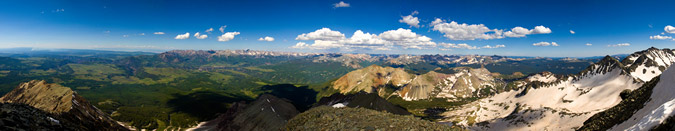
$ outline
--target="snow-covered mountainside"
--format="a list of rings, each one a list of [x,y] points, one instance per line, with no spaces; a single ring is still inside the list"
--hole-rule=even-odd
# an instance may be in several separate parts
[[[675,50],[667,49],[658,49],[653,47],[646,50],[636,52],[626,57],[622,62],[630,72],[631,75],[645,82],[650,80],[654,77],[659,75],[675,61]]]
[[[590,66],[585,70],[576,75],[566,76],[557,76],[546,73],[535,74],[521,80],[515,81],[511,85],[515,85],[517,90],[502,93],[465,105],[460,109],[443,113],[448,118],[443,121],[450,121],[478,130],[574,130],[582,126],[586,120],[595,114],[615,106],[621,102],[620,93],[625,90],[634,90],[653,78],[659,75],[675,61],[674,50],[650,48],[648,50],[640,51],[630,55],[621,62],[609,56]],[[664,120],[665,116],[658,119],[649,116],[660,115],[670,115],[675,101],[671,101],[672,91],[663,89],[659,91],[655,89],[652,97],[663,97],[650,101],[650,108],[641,109],[642,114],[638,114],[623,124],[619,125],[616,129],[624,129],[628,128],[642,130],[647,129],[639,127],[643,125],[652,126]],[[669,86],[673,83],[659,84],[663,86]],[[661,93],[662,96],[653,96]]]
[[[483,130],[571,130],[583,125],[583,121],[587,119],[594,114],[618,104],[621,100],[619,94],[626,89],[635,89],[641,85],[640,81],[636,80],[625,71],[622,64],[612,57],[605,57],[603,60],[589,67],[578,75],[562,78],[554,82],[545,84],[539,87],[529,88],[523,88],[516,90],[495,95],[466,105],[461,109],[443,113],[449,118],[445,121],[453,121],[460,125],[468,126],[472,129]]]
[[[672,94],[675,92],[675,67],[670,67],[660,76],[659,81],[654,87],[649,101],[645,103],[643,108],[634,113],[631,118],[624,122],[620,124],[613,127],[612,130],[648,130],[661,123],[665,121],[668,117],[672,117],[675,113],[675,95]]]
[[[453,68],[454,74],[445,74],[432,71],[424,74],[418,75],[407,73],[402,68],[382,67],[373,65],[365,68],[353,71],[333,82],[333,88],[338,90],[342,93],[356,92],[363,91],[370,93],[376,92],[381,96],[392,94],[401,96],[403,99],[408,101],[432,98],[456,98],[477,97],[486,96],[486,93],[481,93],[481,89],[487,89],[491,92],[494,92],[494,88],[504,86],[503,82],[496,80],[488,70],[484,68],[475,69],[469,68]],[[394,88],[399,89],[392,92],[387,92],[386,88]]]

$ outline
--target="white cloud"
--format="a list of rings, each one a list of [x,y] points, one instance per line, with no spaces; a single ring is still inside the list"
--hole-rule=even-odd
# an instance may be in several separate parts
[[[346,7],[350,7],[350,4],[348,3],[346,3],[342,1],[341,1],[338,3],[333,4],[334,6],[334,8]]]
[[[209,33],[215,30],[212,28],[208,28],[210,29],[205,30],[205,32]]]
[[[471,50],[478,49],[486,49],[503,48],[507,46],[503,45],[497,45],[493,46],[489,45],[486,45],[482,47],[472,46],[465,43],[458,44],[450,43],[439,43],[438,45],[440,46],[439,50],[446,51],[453,50],[450,48],[461,49],[467,49]]]
[[[431,41],[431,38],[417,34],[408,29],[404,29],[400,28],[396,30],[391,30],[378,34],[365,33],[360,30],[355,31],[353,35],[349,38],[347,38],[340,32],[331,30],[328,28],[323,28],[316,31],[299,35],[295,40],[314,40],[314,44],[308,44],[303,42],[304,46],[293,46],[293,48],[325,49],[336,48],[346,49],[359,48],[379,50],[389,50],[394,47],[400,47],[406,49],[410,48],[423,49],[436,46],[435,42]]]
[[[592,44],[591,43],[587,43],[584,45],[588,46],[592,46]]]
[[[141,34],[138,34],[142,36],[146,34],[144,33],[140,33]]]
[[[536,43],[531,44],[534,46],[560,46],[555,42],[540,42]]]
[[[412,27],[418,27],[418,28],[420,27],[419,22],[420,24],[418,17],[416,17],[412,16],[420,13],[417,11],[413,11],[411,15],[404,16],[400,16],[403,18],[398,21],[401,23],[406,23],[406,24],[411,26]]]
[[[309,45],[304,42],[297,42],[299,43],[295,43],[297,44],[291,47],[292,48],[309,48],[310,45]]]
[[[62,9],[55,9],[57,10],[52,10],[52,12],[56,13],[60,12],[64,12],[66,10]]]
[[[438,18],[431,23],[432,27],[433,26],[432,30],[441,32],[446,37],[453,40],[468,40],[483,39],[487,40],[492,39],[498,39],[503,38],[501,30],[491,29],[482,24],[477,25],[475,24],[469,25],[465,23],[459,25],[456,21],[452,21],[448,23]]]
[[[486,26],[482,24],[468,24],[464,23],[460,24],[458,22],[452,21],[449,23],[438,18],[431,22],[432,30],[440,32],[444,34],[444,37],[454,40],[469,40],[482,39],[486,40],[493,39],[500,39],[506,37],[524,37],[531,34],[547,34],[552,32],[549,28],[542,26],[537,26],[533,29],[529,29],[518,26],[513,28],[509,31],[505,32],[499,29],[491,29]]]
[[[175,39],[188,39],[190,37],[190,33],[188,32],[184,33],[186,34],[180,34],[175,37]]]
[[[205,34],[201,34],[198,32],[194,34],[194,37],[198,39],[206,39],[208,36]]]
[[[266,41],[270,42],[276,40],[272,37],[267,36],[263,37],[262,37],[257,40],[259,41]]]
[[[345,35],[341,33],[338,31],[332,31],[331,29],[327,28],[322,28],[312,32],[308,33],[304,33],[296,37],[296,40],[338,40],[345,39]]]
[[[575,31],[571,30],[570,31],[571,34],[575,34]]]
[[[123,37],[129,37],[129,35],[123,35]]]
[[[672,25],[668,25],[664,28],[665,32],[670,33],[675,33],[675,27],[671,26]]]
[[[224,25],[218,28],[220,29],[218,30],[222,33],[226,33],[224,31],[227,26],[228,25]]]
[[[526,35],[535,34],[546,34],[551,33],[551,30],[549,28],[542,26],[537,26],[533,29],[529,30],[527,28],[519,27],[519,26],[511,29],[511,31],[508,31],[504,33],[504,36],[509,37],[525,37]]]
[[[153,34],[158,35],[162,35],[166,33],[162,32],[154,32]]]
[[[617,47],[630,46],[630,43],[619,43],[621,44],[609,45],[606,46],[610,47]]]
[[[231,40],[235,38],[235,36],[240,34],[240,32],[228,32],[218,37],[218,41],[222,41],[223,42]]]
[[[446,43],[439,43],[438,45],[442,47],[449,48],[466,49],[480,49],[480,48],[475,46],[471,46],[465,43],[460,44]]]
[[[394,43],[396,45],[402,46],[404,48],[414,48],[421,49],[428,46],[435,46],[436,44],[437,43],[431,41],[432,39],[428,37],[421,35],[419,35],[413,32],[409,29],[405,29],[399,28],[400,29],[386,31],[378,35],[381,39]]]
[[[673,37],[669,36],[656,35],[654,36],[650,36],[650,39],[657,40],[662,40],[673,39]]]
[[[496,48],[503,48],[507,46],[503,45],[497,45],[493,46],[487,45],[480,48],[484,48],[489,49]]]

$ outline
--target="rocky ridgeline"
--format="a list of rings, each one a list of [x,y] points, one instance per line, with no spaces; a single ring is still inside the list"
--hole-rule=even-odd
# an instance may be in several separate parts
[[[60,126],[78,130],[127,130],[107,115],[92,105],[87,101],[69,88],[54,84],[49,84],[44,81],[33,80],[22,84],[4,96],[0,98],[0,102],[12,104],[26,105],[39,110],[50,116],[49,119],[56,123],[56,127]],[[34,120],[40,120],[43,118],[27,118]],[[11,125],[5,124],[4,126],[13,126]]]

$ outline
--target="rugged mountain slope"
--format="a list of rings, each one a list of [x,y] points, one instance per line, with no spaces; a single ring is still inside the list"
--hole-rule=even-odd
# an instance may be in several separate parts
[[[253,130],[277,130],[282,129],[288,120],[300,113],[300,112],[296,110],[295,106],[287,100],[275,97],[275,96],[265,94],[260,96],[257,100],[247,105],[242,103],[235,103],[226,113],[222,114],[217,118],[202,125],[204,127],[197,127],[198,130],[212,130],[233,131],[246,130],[244,131]]]
[[[324,106],[313,108],[300,114],[289,121],[285,128],[287,130],[336,130],[340,129],[345,130],[459,130],[457,129],[453,129],[449,126],[434,123],[429,121],[421,120],[412,116],[404,116],[362,108],[335,108]]]
[[[405,109],[401,107],[395,105],[380,97],[376,94],[372,93],[359,92],[359,93],[345,95],[338,93],[332,95],[328,97],[321,98],[315,107],[320,106],[340,106],[340,105],[349,107],[358,108],[357,107],[370,109],[379,111],[383,111],[395,114],[404,115],[410,115],[410,113]]]
[[[658,49],[653,47],[646,50],[636,52],[626,57],[622,62],[626,67],[629,71],[631,75],[645,82],[658,75],[675,62],[675,50],[667,49]]]
[[[377,93],[382,96],[385,93],[384,89],[387,84],[398,86],[403,86],[409,83],[414,76],[415,75],[405,72],[402,68],[383,67],[375,65],[372,65],[365,68],[353,71],[339,78],[332,83],[333,88],[338,90],[342,93],[357,92],[364,91],[368,93]]]
[[[353,71],[333,82],[333,87],[343,93],[364,91],[369,93],[376,92],[381,96],[385,97],[389,93],[399,95],[407,101],[434,98],[456,98],[479,97],[487,94],[481,94],[480,90],[488,88],[493,89],[502,84],[491,76],[490,72],[483,68],[476,69],[468,68],[453,68],[455,74],[445,74],[432,71],[421,75],[416,75],[405,72],[403,68],[382,67],[374,65],[365,68]],[[399,89],[394,91],[388,91],[388,88]]]
[[[578,75],[563,78],[554,82],[536,87],[524,88],[513,91],[498,94],[466,105],[461,109],[444,113],[444,115],[450,118],[446,121],[454,121],[461,125],[469,126],[473,129],[484,130],[569,130],[580,127],[587,118],[596,113],[618,104],[622,100],[619,96],[620,92],[626,89],[635,89],[641,85],[640,81],[636,80],[625,71],[622,64],[614,58],[608,56],[599,62],[592,65]]]
[[[57,117],[65,123],[67,122],[73,128],[84,130],[125,130],[127,129],[121,126],[107,115],[92,105],[83,98],[69,88],[54,84],[49,84],[44,81],[33,80],[22,84],[4,96],[0,98],[0,102],[7,103],[25,104],[34,107]]]

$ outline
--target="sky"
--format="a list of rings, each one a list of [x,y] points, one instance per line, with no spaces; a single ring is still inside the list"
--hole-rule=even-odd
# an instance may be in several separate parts
[[[473,0],[450,1],[431,0],[308,0],[304,1],[260,0],[231,1],[191,0],[150,0],[146,1],[128,0],[47,0],[43,1],[23,0],[2,0],[0,4],[0,48],[32,47],[43,48],[96,49],[138,51],[158,51],[192,49],[201,50],[249,49],[256,50],[298,52],[325,52],[391,54],[467,54],[521,56],[576,57],[627,54],[652,47],[663,48],[675,48],[675,18],[674,1],[652,1],[648,0],[632,1],[578,1],[574,0],[556,1],[495,1]]]

